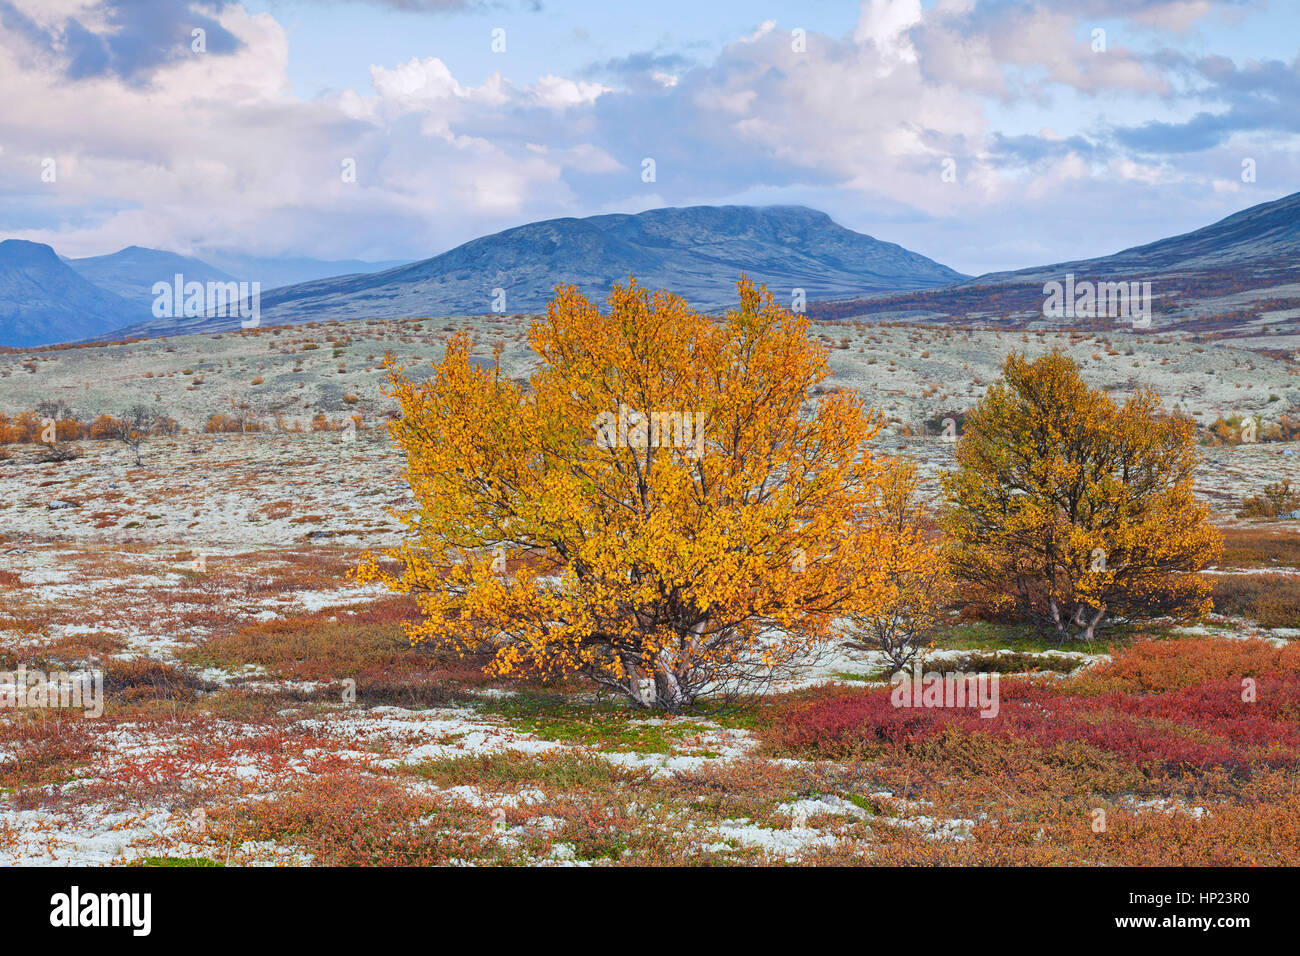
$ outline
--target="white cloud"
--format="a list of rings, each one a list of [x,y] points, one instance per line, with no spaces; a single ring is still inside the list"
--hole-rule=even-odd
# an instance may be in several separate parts
[[[540,78],[529,90],[535,102],[552,109],[560,109],[592,103],[602,94],[609,92],[611,88],[599,83],[583,81],[575,81],[552,75],[547,75]]]
[[[455,80],[449,69],[441,59],[434,57],[419,59],[413,57],[409,62],[390,70],[380,66],[371,66],[370,71],[373,86],[380,97],[398,101],[420,101],[444,99],[452,96],[465,97],[469,92]]]
[[[46,222],[6,234],[49,241],[65,254],[101,253],[132,243],[187,251],[196,244],[227,245],[256,253],[381,258],[435,253],[474,236],[531,219],[692,202],[718,202],[737,195],[817,197],[831,214],[892,215],[883,238],[971,235],[991,219],[1034,224],[1103,197],[1161,195],[1169,189],[1219,188],[1240,157],[1181,158],[1176,176],[1158,157],[1116,155],[1103,111],[1086,112],[1092,99],[1129,118],[1173,90],[1164,69],[1121,45],[1093,55],[1082,20],[1061,4],[989,4],[944,0],[924,10],[918,0],[865,0],[851,36],[817,38],[803,54],[792,50],[787,25],[770,19],[689,70],[652,73],[654,83],[622,90],[578,76],[512,77],[497,72],[473,86],[434,56],[371,66],[369,87],[300,100],[289,85],[289,37],[276,19],[231,5],[214,17],[243,44],[232,54],[185,57],[159,66],[144,83],[107,76],[69,82],[57,67],[0,38],[0,124],[6,131],[0,176],[14,223]],[[1137,14],[1175,29],[1204,15],[1198,3],[1170,1]],[[20,7],[54,27],[70,9],[93,15],[89,0],[21,1]],[[1287,141],[1273,151],[1271,170],[1294,170],[1297,144]],[[48,155],[58,159],[58,185],[40,184],[39,161]],[[654,186],[640,182],[641,157],[655,156],[660,176]],[[1022,252],[1040,240],[1007,235],[1000,246]],[[338,171],[344,159],[356,161],[357,183],[343,183]],[[997,135],[1010,118],[1019,145],[1006,146]],[[956,160],[957,182],[941,181],[942,162]],[[1090,16],[1111,0],[1086,0]],[[943,258],[944,249],[921,243],[921,251]]]
[[[871,43],[879,52],[884,70],[893,62],[915,63],[917,58],[916,50],[906,33],[922,21],[922,10],[920,0],[863,0],[860,17],[854,33],[854,41],[860,44]]]
[[[53,61],[37,67],[0,41],[0,82],[6,90],[0,120],[11,131],[0,164],[10,200],[65,208],[69,224],[8,230],[6,235],[49,242],[66,255],[99,254],[131,243],[187,251],[199,243],[265,254],[389,257],[420,250],[431,254],[483,231],[485,223],[512,224],[535,208],[575,202],[563,175],[609,175],[624,167],[601,146],[578,142],[537,155],[522,142],[531,110],[547,113],[588,106],[609,89],[602,84],[550,75],[519,89],[497,73],[476,87],[459,82],[442,60],[431,57],[371,69],[372,87],[305,100],[294,97],[288,79],[288,36],[275,18],[229,5],[219,20],[243,45],[229,55],[197,55],[161,66],[146,85],[103,76],[70,84]],[[48,155],[57,159],[57,183],[40,183],[40,161]],[[358,181],[345,184],[339,172],[344,159],[355,161]]]

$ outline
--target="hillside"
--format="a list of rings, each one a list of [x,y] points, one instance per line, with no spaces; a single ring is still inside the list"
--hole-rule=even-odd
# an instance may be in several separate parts
[[[1073,274],[1077,280],[1151,281],[1156,326],[1224,334],[1283,334],[1300,330],[1300,192],[1277,200],[1253,206],[1200,229],[1099,257],[978,276],[941,290],[863,297],[858,300],[819,304],[809,312],[821,318],[974,322],[1001,321],[1014,325],[1042,324],[1043,284]],[[1090,324],[1113,325],[1114,319],[1099,319]],[[1072,326],[1088,326],[1089,322],[1075,320]]]
[[[91,283],[59,258],[49,245],[22,240],[0,241],[0,345],[24,347],[77,340],[99,336],[126,325],[141,314],[140,309],[118,295]]]
[[[338,277],[282,288],[261,296],[263,325],[339,319],[483,314],[493,311],[495,289],[505,290],[505,312],[541,312],[557,284],[575,284],[587,295],[603,300],[612,283],[634,275],[644,287],[671,289],[702,310],[723,310],[734,302],[736,280],[742,272],[767,285],[788,302],[793,288],[804,288],[808,300],[838,298],[873,292],[938,287],[965,277],[917,253],[839,226],[823,213],[802,207],[699,207],[656,209],[639,214],[557,219],[529,224],[471,241],[439,256],[375,274]],[[143,323],[132,334],[154,334],[164,329],[156,323]],[[202,326],[208,332],[234,326],[219,320]]]
[[[69,266],[88,281],[140,307],[142,316],[150,316],[154,297],[151,290],[156,282],[172,283],[175,274],[183,274],[186,280],[206,283],[210,281],[225,282],[234,281],[235,277],[198,259],[160,250],[131,246],[112,254],[100,256],[65,260]]]

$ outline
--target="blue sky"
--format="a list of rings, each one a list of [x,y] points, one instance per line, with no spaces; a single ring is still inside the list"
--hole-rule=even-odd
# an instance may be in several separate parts
[[[494,5],[443,13],[413,11],[379,3],[331,3],[273,0],[246,4],[248,9],[272,14],[283,22],[293,42],[289,73],[296,92],[303,97],[367,83],[370,63],[393,63],[426,56],[440,57],[462,81],[476,85],[503,68],[516,80],[526,82],[547,74],[578,75],[605,61],[648,52],[677,55],[706,62],[737,37],[750,34],[762,20],[773,19],[829,36],[852,32],[858,13],[856,5],[822,0],[766,7],[735,0],[657,0],[653,3],[578,0],[566,3]],[[498,26],[507,29],[507,53],[503,56],[490,49],[490,31]]]
[[[532,220],[699,203],[801,203],[827,211],[841,223],[974,273],[1102,254],[1196,227],[1300,188],[1300,3],[1241,0],[807,0],[801,3],[404,0],[210,0],[0,0],[0,182],[3,235],[48,242],[65,255],[92,255],[135,244],[200,254],[211,249],[330,258],[424,258],[480,235]],[[491,49],[497,28],[505,30],[505,52]],[[656,161],[654,182],[641,176],[646,158]],[[194,50],[193,30],[204,30],[203,50]]]
[[[292,41],[289,75],[300,97],[366,84],[370,63],[392,63],[432,55],[443,59],[457,76],[476,85],[507,62],[489,49],[489,30],[500,25],[508,30],[508,68],[513,78],[526,81],[550,73],[577,74],[607,60],[652,51],[707,61],[737,37],[751,33],[764,19],[834,37],[851,33],[859,18],[859,5],[831,0],[809,0],[799,3],[754,4],[751,0],[657,0],[653,3],[617,3],[601,0],[472,7],[445,13],[412,10],[382,3],[322,3],[317,0],[261,0],[244,4],[249,10],[269,13],[282,21]],[[1297,55],[1296,14],[1285,14],[1282,4],[1272,13],[1217,20],[1176,39],[1186,49],[1217,52],[1241,61],[1253,58],[1292,59]],[[1137,26],[1112,17],[1091,19],[1080,27],[1080,40],[1096,25],[1118,33]],[[1157,49],[1169,39],[1163,30],[1146,28],[1142,46]],[[935,0],[922,0],[922,10],[934,9]]]

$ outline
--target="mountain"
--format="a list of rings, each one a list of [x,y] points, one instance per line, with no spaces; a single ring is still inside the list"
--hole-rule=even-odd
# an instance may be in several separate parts
[[[302,257],[257,257],[224,251],[202,251],[203,259],[242,280],[260,282],[263,291],[329,277],[378,272],[407,264],[407,260],[395,260],[374,262],[356,259],[342,260],[324,260]]]
[[[182,274],[187,282],[234,281],[235,277],[201,260],[165,251],[131,246],[112,254],[94,257],[63,260],[86,280],[121,297],[139,307],[138,317],[150,316],[154,300],[153,285],[160,281],[171,284],[176,274]]]
[[[239,318],[139,319],[126,329],[117,329],[126,302],[112,290],[131,291],[106,279],[104,259],[121,266],[140,260],[165,277],[204,265],[244,281],[262,281],[261,320],[266,325],[322,320],[483,314],[492,310],[497,289],[504,290],[506,312],[541,312],[559,282],[577,285],[587,296],[603,301],[611,284],[633,274],[644,287],[670,289],[704,311],[720,311],[734,304],[734,282],[743,271],[788,302],[793,289],[803,287],[813,318],[1025,326],[1051,324],[1103,329],[1115,327],[1115,317],[1073,317],[1066,323],[1043,318],[1044,284],[1073,274],[1079,281],[1151,282],[1150,325],[1232,335],[1300,330],[1300,193],[1249,208],[1203,228],[1105,256],[970,278],[906,249],[836,225],[826,214],[802,207],[688,207],[537,222],[476,239],[433,258],[376,272],[356,272],[276,288],[258,264],[295,263],[304,269],[378,264],[249,258],[192,260],[135,248],[95,260],[72,260],[72,269],[104,269],[97,279],[108,287],[81,318],[124,337],[222,330],[237,327]],[[95,298],[80,275],[82,286],[5,279],[0,317],[13,324],[21,313],[30,326],[46,293],[51,316],[63,315],[60,297]],[[82,337],[41,332],[51,341]]]
[[[263,325],[342,319],[462,315],[491,313],[496,289],[504,290],[506,312],[542,312],[558,283],[576,284],[585,294],[603,302],[612,283],[634,275],[643,287],[670,289],[701,310],[720,311],[735,304],[735,283],[743,271],[789,303],[792,288],[804,288],[807,299],[843,297],[878,291],[926,288],[946,285],[966,277],[919,254],[839,226],[826,214],[803,207],[697,207],[655,209],[635,215],[615,214],[541,221],[476,239],[436,257],[373,274],[335,277],[262,292],[261,311]],[[147,322],[130,330],[135,334],[160,334],[169,330],[165,324]],[[201,328],[212,331],[235,327],[233,320],[205,320]]]
[[[1137,274],[1212,272],[1227,267],[1244,267],[1267,274],[1277,270],[1284,274],[1300,253],[1300,196],[1299,192],[1278,200],[1250,207],[1210,225],[1185,234],[1159,240],[1102,257],[984,275],[969,281],[967,285],[987,285],[1028,280],[1045,281],[1058,278],[1066,272],[1097,277],[1124,277]]]
[[[1150,283],[1154,327],[1234,335],[1284,332],[1293,327],[1300,331],[1300,192],[1276,200],[1255,205],[1197,230],[1095,258],[982,275],[939,290],[867,296],[852,300],[811,304],[809,314],[821,319],[1026,324],[1043,322],[1044,285],[1074,275],[1074,281]],[[1115,326],[1115,318],[1092,318],[1064,323],[1083,328]]]
[[[964,276],[923,256],[837,225],[826,214],[802,207],[698,207],[657,209],[634,215],[617,214],[548,220],[518,227],[472,241],[434,258],[369,276],[342,277],[280,289],[263,298],[264,322],[353,317],[476,314],[492,311],[495,288],[505,291],[505,309],[511,313],[542,311],[558,283],[574,284],[590,297],[603,301],[612,284],[633,275],[645,287],[670,289],[701,310],[721,310],[735,304],[735,283],[743,271],[788,300],[791,288],[804,288],[809,299],[840,297],[876,291],[929,288],[961,280]]]
[[[116,294],[91,283],[58,257],[49,245],[11,238],[0,242],[0,345],[14,347],[37,346],[100,336],[126,325],[142,314],[139,308]]]

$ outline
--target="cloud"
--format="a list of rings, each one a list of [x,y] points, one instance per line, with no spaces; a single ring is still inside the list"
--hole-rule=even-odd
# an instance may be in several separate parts
[[[1214,109],[1201,109],[1183,121],[1152,121],[1119,127],[1115,131],[1116,140],[1126,147],[1146,153],[1186,153],[1210,150],[1225,143],[1233,134],[1253,132],[1300,133],[1300,115],[1294,106],[1300,99],[1300,57],[1286,65],[1278,61],[1254,62],[1240,68],[1227,57],[1211,56],[1194,59],[1168,52],[1162,57],[1170,67],[1184,74],[1197,90],[1197,99],[1213,104]]]
[[[0,122],[9,131],[0,158],[0,183],[9,234],[50,242],[65,254],[98,253],[134,243],[186,252],[198,247],[239,249],[251,253],[383,258],[433,254],[494,226],[505,227],[577,202],[565,179],[613,175],[626,170],[618,158],[576,134],[568,113],[589,109],[609,88],[599,82],[549,75],[520,87],[497,74],[476,85],[460,82],[442,60],[432,57],[371,69],[371,87],[300,101],[288,83],[288,37],[274,18],[229,3],[217,15],[217,27],[237,40],[229,54],[159,62],[148,85],[106,70],[69,82],[65,63],[49,57],[34,64],[11,43],[0,44],[0,82],[8,92]],[[53,157],[58,173],[55,184],[40,181],[41,162]],[[345,182],[341,171],[346,160],[357,169],[356,182]]]
[[[58,66],[70,81],[111,76],[142,83],[164,65],[195,55],[195,30],[202,31],[202,45],[208,55],[231,54],[237,49],[238,41],[209,11],[219,12],[228,4],[226,0],[200,5],[169,0],[101,0],[95,3],[66,3],[43,7],[29,1],[0,0],[0,23],[22,40],[29,59]]]
[[[871,43],[879,52],[884,63],[894,61],[910,63],[916,62],[917,54],[908,34],[911,29],[922,22],[922,12],[920,0],[863,0],[859,21],[854,32],[854,39],[857,44]]]
[[[668,46],[597,60],[572,75],[466,77],[434,55],[370,66],[368,85],[303,100],[289,83],[289,37],[276,19],[232,3],[173,5],[152,26],[126,15],[156,2],[0,0],[0,82],[8,94],[0,109],[0,191],[8,234],[50,242],[66,254],[93,254],[132,244],[187,251],[202,247],[340,258],[400,258],[435,254],[469,238],[534,219],[667,204],[798,201],[822,207],[843,221],[972,272],[1105,252],[1216,218],[1242,200],[1231,184],[1242,155],[1262,156],[1261,168],[1280,181],[1300,169],[1293,104],[1300,100],[1297,63],[1238,63],[1221,55],[1196,56],[1179,49],[1173,32],[1212,16],[1193,3],[1093,0],[1059,2],[866,0],[853,31],[794,44],[790,25],[773,19],[749,26],[707,60]],[[1161,42],[1093,53],[1089,30],[1100,20],[1129,19]],[[209,55],[190,54],[188,24],[208,21]],[[45,157],[57,162],[58,183],[43,184],[38,173]],[[645,159],[654,159],[654,181],[641,177]],[[339,174],[349,160],[358,172],[354,183]],[[409,5],[453,11],[453,4]]]

